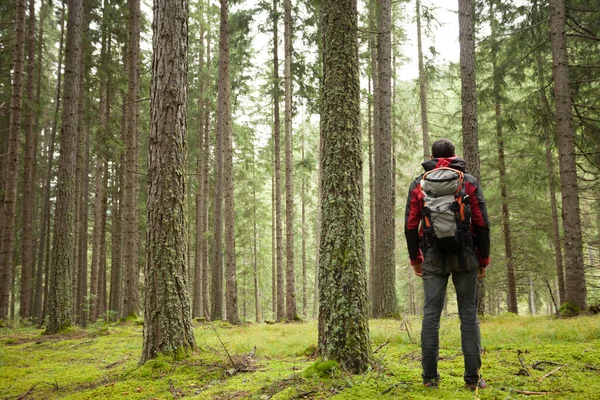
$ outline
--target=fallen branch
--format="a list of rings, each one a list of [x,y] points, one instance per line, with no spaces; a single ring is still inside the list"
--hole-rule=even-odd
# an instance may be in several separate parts
[[[408,320],[403,320],[403,321],[400,326],[400,330],[406,330],[409,340],[412,344],[413,341],[410,332],[410,322],[409,324]]]
[[[36,386],[36,384],[34,384],[29,390],[22,395],[17,398],[16,400],[21,400],[25,399],[28,395],[32,393]]]
[[[522,372],[527,376],[531,376],[531,374],[529,370],[525,364],[523,359],[521,358],[519,358],[519,360],[521,364],[522,368],[520,372]]]
[[[560,366],[546,374],[541,377],[541,378],[537,381],[541,383],[544,378],[548,377],[561,369],[564,365],[562,365]]]
[[[377,353],[379,350],[389,344],[389,341],[385,341],[385,342],[381,344],[378,348],[373,351],[373,354]]]
[[[545,364],[555,365],[559,366],[563,366],[564,364],[552,361],[537,361],[539,362],[535,362],[532,366],[533,369],[539,370],[543,370],[544,369],[540,368],[540,365]]]
[[[541,392],[522,390],[516,390],[515,392],[519,394],[526,395],[548,395],[555,394],[555,392]]]
[[[212,326],[213,329],[219,341],[223,347],[227,355],[232,367],[236,370],[237,370],[237,366],[227,349],[225,345],[221,339],[219,334],[214,326]]]

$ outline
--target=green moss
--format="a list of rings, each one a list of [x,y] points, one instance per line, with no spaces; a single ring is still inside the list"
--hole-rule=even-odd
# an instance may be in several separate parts
[[[579,315],[582,312],[577,304],[565,302],[561,306],[559,310],[562,317],[570,317]]]

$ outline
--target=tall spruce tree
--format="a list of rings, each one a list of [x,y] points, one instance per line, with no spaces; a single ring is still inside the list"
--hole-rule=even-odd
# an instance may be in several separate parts
[[[319,352],[324,359],[337,360],[345,370],[355,373],[363,372],[371,362],[371,351],[368,332],[368,305],[365,269],[365,257],[361,177],[362,171],[362,155],[360,132],[360,100],[357,31],[357,0],[324,0],[322,7],[323,61],[322,136],[323,140],[322,165],[322,187],[323,193],[319,269]]]
[[[145,301],[143,349],[141,359],[142,363],[162,352],[180,356],[196,347],[191,321],[191,307],[188,289],[188,264],[186,214],[186,137],[187,99],[187,61],[188,9],[186,0],[157,0],[154,5],[152,74],[149,149],[149,166],[147,248],[148,253],[145,271]]]

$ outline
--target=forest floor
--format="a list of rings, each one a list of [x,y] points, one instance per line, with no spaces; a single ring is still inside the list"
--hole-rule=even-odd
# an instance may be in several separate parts
[[[416,317],[403,320],[370,320],[370,330],[375,361],[372,368],[362,375],[350,375],[338,370],[316,366],[317,322],[232,326],[225,323],[195,323],[195,336],[200,349],[189,357],[178,361],[165,357],[138,366],[142,348],[142,326],[98,323],[82,330],[59,336],[44,335],[42,331],[25,327],[0,329],[0,399],[179,399],[184,398],[211,399],[295,399],[307,398],[368,399],[383,397],[402,399],[513,399],[533,397],[575,399],[600,399],[600,317],[565,318],[505,316],[484,318],[481,323],[483,354],[482,374],[488,383],[488,389],[471,392],[464,387],[459,325],[457,316],[443,317],[441,329],[440,373],[442,377],[438,390],[423,388],[420,377],[420,319]]]

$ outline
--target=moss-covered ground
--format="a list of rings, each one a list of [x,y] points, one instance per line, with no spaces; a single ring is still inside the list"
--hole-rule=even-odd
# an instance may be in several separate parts
[[[195,336],[200,349],[189,357],[178,361],[165,357],[138,365],[142,347],[142,326],[131,324],[99,324],[58,336],[43,335],[41,330],[25,327],[0,329],[0,399],[178,399],[182,398],[213,399],[283,399],[306,398],[366,399],[383,397],[402,399],[514,399],[535,397],[573,399],[600,399],[600,317],[563,318],[505,316],[485,318],[481,324],[484,351],[482,373],[489,387],[475,393],[463,388],[459,325],[457,318],[443,318],[441,330],[440,372],[442,379],[438,390],[423,388],[420,377],[419,319],[395,320],[370,320],[370,329],[375,362],[372,368],[362,375],[349,375],[331,365],[320,365],[314,355],[317,341],[317,322],[232,326],[222,322],[195,324]]]

